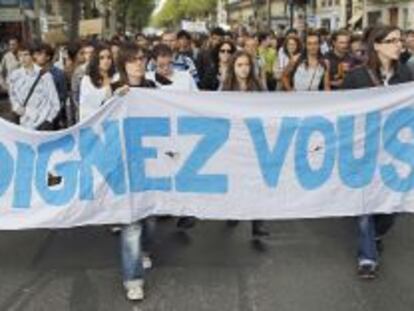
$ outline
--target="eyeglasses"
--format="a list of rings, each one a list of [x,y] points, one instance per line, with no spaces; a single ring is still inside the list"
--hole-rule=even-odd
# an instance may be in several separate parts
[[[232,50],[228,49],[222,49],[221,48],[220,53],[225,54],[232,54],[233,53]]]
[[[133,57],[127,60],[129,61],[126,61],[131,63],[134,62],[144,62],[146,59],[146,57],[142,56],[137,56]]]
[[[382,44],[395,44],[402,43],[405,41],[401,38],[391,38],[393,39],[389,39],[381,41]]]

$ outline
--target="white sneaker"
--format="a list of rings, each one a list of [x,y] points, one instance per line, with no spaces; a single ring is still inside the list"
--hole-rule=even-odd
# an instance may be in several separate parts
[[[120,226],[112,226],[110,229],[111,233],[114,234],[118,234],[122,231],[122,227]]]
[[[149,255],[143,255],[142,262],[143,260],[143,268],[146,270],[148,270],[152,268],[152,261]]]
[[[127,299],[133,301],[142,301],[144,298],[144,281],[142,280],[135,280],[133,281],[128,281],[124,283],[124,287],[125,285]]]

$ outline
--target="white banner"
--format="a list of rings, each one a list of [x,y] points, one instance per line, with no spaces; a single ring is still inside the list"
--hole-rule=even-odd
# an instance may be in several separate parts
[[[4,121],[0,121],[0,197],[0,229],[45,228],[68,227],[91,224],[126,223],[146,216],[159,214],[190,215],[205,219],[277,219],[349,216],[371,213],[414,212],[414,83],[401,86],[367,90],[324,93],[183,93],[141,89],[132,91],[126,96],[114,99],[88,120],[68,130],[50,133],[29,131]],[[47,185],[48,173],[62,177],[61,184],[51,187]]]

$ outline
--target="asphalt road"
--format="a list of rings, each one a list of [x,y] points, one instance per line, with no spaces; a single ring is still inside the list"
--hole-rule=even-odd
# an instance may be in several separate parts
[[[29,310],[89,311],[96,310],[122,310],[233,311],[326,311],[412,311],[414,307],[414,216],[399,216],[398,223],[386,239],[384,256],[382,260],[380,277],[374,281],[361,281],[355,275],[355,226],[352,219],[336,219],[272,222],[269,226],[273,235],[260,243],[253,243],[250,238],[250,226],[247,222],[234,229],[227,228],[223,222],[201,222],[189,232],[176,231],[174,220],[164,221],[159,224],[153,248],[154,268],[147,274],[146,301],[136,304],[130,303],[125,299],[119,271],[118,237],[111,234],[107,227],[93,227],[54,231],[47,230],[4,232],[0,235],[0,310],[24,311]]]

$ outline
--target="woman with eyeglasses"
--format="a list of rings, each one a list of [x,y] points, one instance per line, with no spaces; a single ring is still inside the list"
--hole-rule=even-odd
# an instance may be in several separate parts
[[[219,89],[220,85],[222,84],[226,77],[227,72],[229,63],[232,55],[236,52],[236,46],[230,41],[223,41],[214,49],[212,58],[213,62],[206,71],[204,76],[200,84],[200,89],[205,90],[215,91]]]
[[[265,88],[261,81],[255,74],[254,62],[250,54],[244,51],[237,51],[232,57],[230,61],[226,77],[220,89],[222,91],[257,92],[265,91]],[[270,235],[269,233],[265,228],[263,220],[254,220],[252,223],[252,235],[254,239]],[[230,227],[234,227],[238,225],[239,221],[235,220],[229,220],[226,224]]]
[[[91,60],[87,68],[87,75],[84,76],[81,81],[79,107],[79,112],[80,120],[83,120],[92,115],[101,107],[103,103],[109,99],[112,95],[111,83],[113,83],[119,78],[115,73],[115,67],[111,50],[109,46],[105,45],[100,45],[94,51]]]
[[[348,73],[345,77],[343,89],[356,89],[372,87],[381,87],[403,83],[411,81],[412,77],[408,68],[399,61],[403,46],[402,43],[402,35],[399,28],[390,26],[379,26],[372,30],[367,47],[368,59],[365,65],[356,68]],[[394,222],[394,215],[366,215],[358,218],[358,273],[361,278],[366,279],[372,279],[376,277],[379,263],[379,253],[382,249],[382,239],[392,226]]]
[[[130,224],[123,227],[121,233],[121,255],[123,282],[126,292],[127,299],[134,301],[139,301],[144,299],[144,283],[145,269],[151,268],[152,264],[148,249],[154,226],[152,219],[143,219]],[[127,43],[121,47],[118,58],[118,67],[120,79],[117,83],[112,84],[112,88],[116,94],[124,95],[134,88],[156,88],[156,83],[145,78],[147,59],[146,51],[134,43]]]

